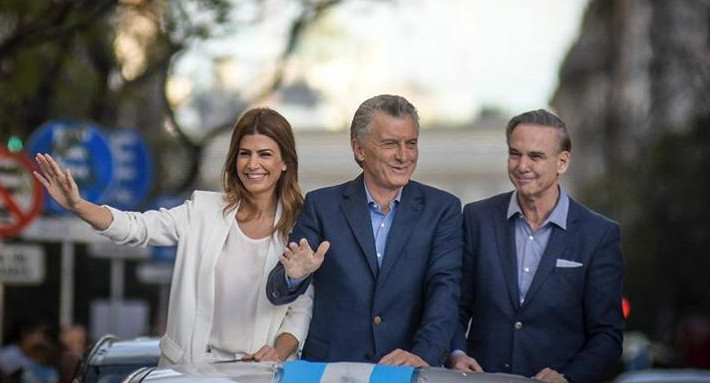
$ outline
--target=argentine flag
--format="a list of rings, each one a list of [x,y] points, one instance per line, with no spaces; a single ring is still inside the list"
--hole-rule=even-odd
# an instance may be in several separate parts
[[[338,383],[346,381],[350,383],[412,383],[415,379],[415,368],[407,366],[392,366],[364,363],[351,363],[347,362],[329,363],[310,362],[298,360],[287,362],[283,364],[283,375],[279,382],[284,383]]]

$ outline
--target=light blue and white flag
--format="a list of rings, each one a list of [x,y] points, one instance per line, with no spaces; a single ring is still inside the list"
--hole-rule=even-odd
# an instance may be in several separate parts
[[[339,383],[345,381],[352,383],[409,383],[413,382],[415,368],[407,366],[392,366],[364,363],[351,363],[347,362],[329,363],[308,362],[299,360],[284,363],[283,367],[284,369],[281,383]]]

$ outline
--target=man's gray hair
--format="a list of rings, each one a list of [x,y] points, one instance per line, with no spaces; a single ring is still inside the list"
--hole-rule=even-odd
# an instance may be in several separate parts
[[[410,102],[403,97],[395,95],[382,94],[371,98],[363,102],[358,108],[354,115],[350,128],[351,140],[355,140],[362,144],[370,132],[368,128],[375,116],[376,112],[381,111],[392,117],[403,117],[410,114],[415,123],[418,134],[419,132],[419,118],[417,110]]]

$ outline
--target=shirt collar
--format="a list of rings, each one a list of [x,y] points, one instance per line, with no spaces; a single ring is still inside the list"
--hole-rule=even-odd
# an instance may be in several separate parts
[[[546,221],[542,226],[544,226],[548,223],[552,223],[566,231],[566,226],[569,207],[569,198],[563,187],[559,186],[559,195],[558,200],[552,212]],[[506,217],[508,219],[518,214],[523,215],[517,196],[518,195],[517,191],[514,191],[510,200]]]
[[[365,184],[365,188],[368,205],[373,206],[377,206],[378,204],[371,195],[366,185]],[[391,203],[390,208],[395,201],[398,205],[399,203],[401,198],[402,188],[403,187],[400,187],[395,197]]]

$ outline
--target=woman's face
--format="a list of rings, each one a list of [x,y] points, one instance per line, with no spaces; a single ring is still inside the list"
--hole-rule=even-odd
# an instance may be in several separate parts
[[[245,188],[254,196],[274,194],[277,184],[282,172],[286,170],[287,166],[282,157],[280,149],[278,145],[274,140],[267,136],[259,134],[252,134],[243,136],[240,142],[237,157],[237,168],[238,176]]]

